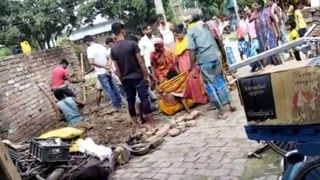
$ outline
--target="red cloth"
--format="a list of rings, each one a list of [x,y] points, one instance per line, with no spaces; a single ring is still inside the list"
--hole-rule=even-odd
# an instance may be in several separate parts
[[[157,79],[160,83],[166,80],[167,73],[170,71],[171,71],[175,70],[174,66],[174,62],[176,58],[176,56],[170,51],[165,49],[163,52],[152,52],[150,57],[151,61],[151,65],[152,65],[155,71],[155,75]]]
[[[185,98],[188,99],[193,99],[191,100],[195,103],[204,104],[208,102],[208,98],[206,95],[203,87],[204,87],[203,81],[201,77],[200,71],[200,67],[197,65],[193,68],[192,72],[189,73],[187,80],[187,85],[185,93]]]
[[[57,68],[56,66],[52,72],[51,87],[53,89],[61,87],[63,84],[64,86],[64,81],[65,81],[68,74],[68,70],[64,68],[61,66],[57,66]]]

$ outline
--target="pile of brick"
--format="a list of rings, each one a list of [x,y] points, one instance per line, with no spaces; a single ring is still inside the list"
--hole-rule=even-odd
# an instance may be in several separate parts
[[[316,23],[320,23],[320,7],[315,8],[311,8],[312,7],[308,8],[304,8],[302,12],[305,20],[308,25],[311,26],[311,25]]]

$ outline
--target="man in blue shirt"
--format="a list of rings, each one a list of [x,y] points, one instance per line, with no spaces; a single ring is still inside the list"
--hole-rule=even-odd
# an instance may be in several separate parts
[[[59,90],[54,91],[54,94],[57,99],[58,100],[57,105],[59,109],[63,114],[65,119],[68,124],[69,125],[73,125],[83,120],[83,116],[80,111],[79,107],[83,107],[84,105],[84,103],[80,101],[75,98],[71,97],[66,97],[63,93],[63,91],[58,89]]]
[[[207,24],[201,21],[200,15],[194,15],[192,18],[192,24],[189,25],[188,33],[188,47],[190,54],[191,64],[193,65],[195,62],[200,67],[204,82],[206,91],[211,103],[217,108],[218,112],[218,118],[226,118],[222,110],[224,105],[228,104],[231,111],[235,111],[235,108],[231,106],[230,93],[223,74],[222,72],[221,61],[222,55],[210,29]]]

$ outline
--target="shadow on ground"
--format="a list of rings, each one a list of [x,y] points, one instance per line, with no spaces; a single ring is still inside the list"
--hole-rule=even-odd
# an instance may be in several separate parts
[[[281,157],[273,151],[269,149],[269,150],[263,153],[263,158],[261,159],[257,159],[255,158],[251,159],[247,162],[246,169],[240,180],[277,180],[281,173],[280,165]]]

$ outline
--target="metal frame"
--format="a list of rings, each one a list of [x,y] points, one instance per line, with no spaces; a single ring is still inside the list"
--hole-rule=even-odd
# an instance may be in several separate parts
[[[272,49],[266,51],[255,56],[249,58],[243,61],[230,65],[229,71],[231,72],[242,67],[250,65],[252,63],[257,62],[264,59],[274,55],[276,55],[284,51],[286,51],[301,45],[309,43],[315,43],[317,44],[316,51],[318,53],[320,52],[318,48],[320,43],[320,37],[308,37],[318,24],[314,24],[307,32],[305,35],[305,37],[299,38],[299,39],[292,42],[289,42]]]

